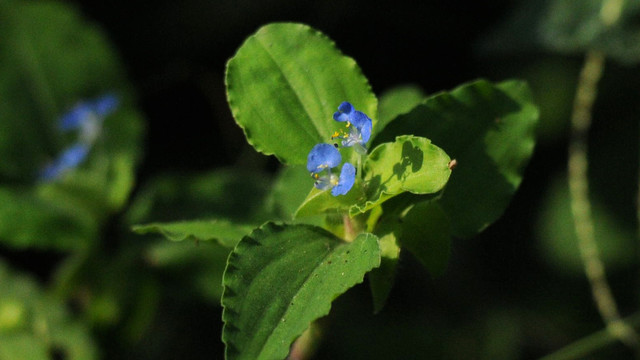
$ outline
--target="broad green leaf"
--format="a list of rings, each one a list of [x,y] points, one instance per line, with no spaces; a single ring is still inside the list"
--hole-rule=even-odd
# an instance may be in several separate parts
[[[65,355],[65,359],[75,360],[94,359],[98,358],[96,346],[91,338],[90,333],[83,325],[72,318],[64,303],[56,300],[43,292],[33,279],[12,272],[4,264],[0,262],[0,283],[2,287],[0,294],[0,360],[19,359],[49,360],[53,349]]]
[[[233,248],[241,238],[251,232],[257,226],[251,225],[238,224],[222,219],[216,219],[212,220],[199,220],[164,223],[155,223],[133,226],[132,230],[139,234],[155,233],[160,234],[173,241],[181,241],[189,239],[207,241],[214,240],[226,247]]]
[[[244,131],[249,143],[262,153],[275,156],[285,164],[302,164],[306,162],[308,153],[316,143],[328,142],[334,131],[344,128],[342,124],[333,120],[332,115],[343,101],[350,101],[355,108],[369,115],[376,125],[377,100],[364,76],[354,60],[343,55],[325,35],[303,24],[285,23],[274,23],[262,27],[245,41],[232,59],[228,61],[226,74],[227,96],[234,118]]]
[[[454,236],[465,238],[473,236],[500,217],[520,183],[524,169],[532,154],[535,142],[535,130],[538,120],[538,111],[532,100],[530,91],[526,83],[519,81],[506,81],[495,85],[484,80],[479,80],[462,86],[450,92],[445,92],[432,96],[409,113],[395,118],[374,140],[374,144],[392,140],[398,135],[410,133],[419,136],[429,137],[433,143],[444,149],[458,162],[439,202],[449,216]]]
[[[399,239],[401,247],[410,251],[427,269],[432,276],[437,277],[442,275],[445,270],[450,256],[451,234],[451,228],[448,216],[437,202],[423,202],[416,205],[404,216],[400,233]]]
[[[226,359],[282,359],[286,357],[291,343],[307,328],[312,321],[328,313],[333,300],[348,289],[363,280],[363,274],[380,265],[380,253],[377,238],[371,234],[362,234],[348,244],[321,228],[305,225],[278,225],[268,223],[242,240],[230,255],[224,276],[223,313],[224,326],[222,338],[226,345]]]
[[[135,167],[139,159],[142,128],[141,115],[134,109],[134,100],[119,60],[107,40],[98,27],[82,19],[77,11],[68,5],[57,2],[30,2],[6,0],[0,3],[0,30],[5,41],[0,42],[0,97],[5,100],[0,103],[0,176],[2,197],[12,199],[3,203],[1,212],[11,218],[17,218],[21,213],[29,212],[29,216],[19,219],[18,223],[0,225],[0,240],[6,245],[22,248],[27,247],[51,248],[61,250],[87,247],[95,237],[93,235],[108,215],[118,210],[125,204],[134,183]],[[50,161],[76,140],[76,134],[61,133],[58,128],[58,119],[80,101],[93,99],[106,93],[112,93],[119,98],[120,104],[116,111],[105,118],[101,134],[92,148],[86,161],[75,170],[50,183],[40,183],[37,178],[39,171]]]
[[[379,267],[374,269],[368,274],[369,282],[372,294],[374,309],[374,313],[381,311],[384,306],[391,291],[394,281],[396,273],[396,269],[400,253],[400,248],[397,244],[396,237],[393,232],[390,232],[380,238],[379,240],[381,255],[381,263]]]
[[[377,126],[376,132],[380,132],[386,125],[388,123],[397,117],[397,116],[408,112],[425,99],[426,97],[422,89],[414,85],[404,85],[388,89],[380,95],[378,111],[379,120]]]
[[[365,200],[351,207],[350,212],[354,214],[360,212],[364,212],[401,193],[408,192],[415,194],[431,194],[440,191],[448,181],[451,171],[448,166],[450,159],[445,151],[431,143],[430,139],[409,135],[396,137],[395,142],[382,144],[374,148],[364,163]]]

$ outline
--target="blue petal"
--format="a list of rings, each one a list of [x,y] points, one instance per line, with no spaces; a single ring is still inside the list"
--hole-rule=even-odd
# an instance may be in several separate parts
[[[91,115],[92,110],[90,105],[85,102],[81,102],[64,115],[59,119],[59,126],[60,130],[65,131],[72,130],[80,127]]]
[[[343,113],[350,114],[354,109],[351,103],[350,103],[346,101],[344,102],[343,102],[339,105],[338,110]]]
[[[356,170],[354,166],[350,163],[345,163],[342,168],[340,175],[338,184],[330,191],[333,196],[344,195],[350,191],[354,184],[355,180]]]
[[[334,146],[326,143],[322,143],[314,146],[310,152],[308,156],[307,168],[309,172],[314,173],[318,173],[322,171],[327,168],[333,168],[339,165],[342,160],[340,153]]]
[[[362,138],[362,143],[360,144],[364,145],[367,143],[370,138],[372,129],[372,124],[371,120],[367,118],[368,120],[360,127],[360,131]]]
[[[334,120],[342,122],[349,121],[350,121],[351,114],[354,110],[353,105],[348,102],[344,101],[346,102],[341,103],[338,108],[339,111],[335,112],[333,116]]]
[[[115,111],[119,104],[119,100],[118,97],[112,94],[107,94],[95,100],[93,104],[93,110],[98,116],[103,117]]]

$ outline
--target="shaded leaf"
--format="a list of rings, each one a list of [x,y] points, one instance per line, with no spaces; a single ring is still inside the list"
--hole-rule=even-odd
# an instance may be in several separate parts
[[[268,223],[242,240],[230,255],[224,276],[223,317],[225,324],[222,337],[226,345],[226,355],[228,359],[268,359],[285,358],[293,341],[307,328],[312,321],[328,313],[332,300],[351,287],[363,280],[364,274],[380,264],[380,255],[377,238],[371,234],[362,234],[350,243],[346,243],[321,228],[305,225],[278,225]]]
[[[451,228],[448,217],[437,202],[423,202],[416,205],[404,216],[400,233],[399,240],[402,247],[410,251],[427,269],[433,277],[441,276],[444,272],[448,263],[450,255],[451,237]]]
[[[262,153],[275,155],[282,162],[288,164],[304,164],[312,147],[318,143],[329,141],[330,136],[344,125],[333,120],[332,116],[342,101],[349,101],[359,110],[364,112],[372,118],[375,126],[377,100],[370,87],[354,60],[343,55],[335,46],[333,42],[321,33],[305,25],[289,23],[277,23],[264,26],[246,40],[232,59],[227,64],[226,79],[228,100],[235,120],[243,129],[249,143]]]
[[[532,100],[530,91],[526,83],[519,81],[507,81],[494,85],[482,79],[462,86],[450,92],[444,92],[430,97],[407,114],[400,116],[390,123],[374,140],[375,144],[389,141],[399,135],[409,133],[430,138],[432,142],[446,151],[458,163],[440,200],[441,205],[450,218],[453,236],[466,238],[473,236],[497,219],[503,212],[520,183],[524,169],[532,154],[535,142],[535,130],[538,120],[538,111]]]
[[[379,238],[381,257],[381,262],[380,266],[374,269],[368,274],[369,282],[372,294],[374,309],[374,313],[380,312],[384,306],[391,291],[394,281],[396,273],[396,269],[399,258],[400,248],[397,244],[395,234],[391,232]]]

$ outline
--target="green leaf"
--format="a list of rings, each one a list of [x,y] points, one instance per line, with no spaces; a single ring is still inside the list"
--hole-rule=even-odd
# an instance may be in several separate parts
[[[200,220],[186,221],[167,223],[155,223],[133,226],[132,230],[139,234],[145,234],[154,233],[161,234],[172,241],[195,240],[209,241],[212,240],[219,242],[222,246],[233,248],[242,237],[250,233],[256,226],[252,225],[237,224],[227,220],[218,219],[212,220]]]
[[[432,276],[437,277],[442,275],[446,268],[450,256],[451,234],[451,228],[447,214],[443,211],[440,205],[436,202],[423,202],[416,205],[407,213],[403,219],[399,239],[402,248],[409,250],[427,269]]]
[[[312,147],[318,143],[327,142],[335,131],[343,128],[343,124],[333,120],[332,115],[343,101],[350,101],[355,108],[369,115],[376,125],[377,100],[364,76],[354,60],[343,55],[325,35],[305,25],[290,23],[276,23],[264,26],[246,40],[232,59],[228,62],[226,74],[227,96],[234,118],[243,130],[249,142],[259,151],[268,155],[272,154],[285,164],[304,164]]]
[[[378,111],[378,115],[379,119],[377,127],[377,132],[382,131],[387,124],[398,116],[408,112],[424,100],[426,96],[420,87],[412,85],[404,85],[389,89],[380,95]]]
[[[390,232],[379,238],[381,257],[381,265],[377,268],[373,269],[368,275],[373,301],[374,309],[374,313],[380,312],[384,306],[391,291],[395,278],[397,265],[401,248],[397,245],[395,233]]]
[[[443,148],[458,163],[439,202],[450,218],[453,236],[465,238],[473,236],[500,217],[520,183],[524,169],[532,154],[535,142],[535,130],[538,120],[538,111],[532,100],[531,92],[525,82],[517,81],[507,81],[494,85],[482,79],[459,87],[450,92],[445,92],[432,96],[409,113],[395,118],[374,140],[374,144],[385,142],[401,134],[409,133],[430,138],[433,143]]]
[[[375,147],[364,163],[365,200],[351,207],[350,212],[353,214],[366,211],[401,193],[408,192],[416,194],[431,194],[440,191],[448,181],[451,171],[448,166],[450,158],[442,149],[432,144],[429,139],[410,135],[397,137],[394,143],[385,143]]]
[[[290,345],[314,320],[328,313],[332,301],[346,290],[363,280],[363,274],[380,265],[380,253],[377,238],[371,234],[362,234],[350,243],[346,243],[321,228],[305,225],[278,225],[268,223],[240,242],[230,256],[224,276],[223,313],[224,326],[222,338],[226,345],[226,359],[281,359],[286,357]]]

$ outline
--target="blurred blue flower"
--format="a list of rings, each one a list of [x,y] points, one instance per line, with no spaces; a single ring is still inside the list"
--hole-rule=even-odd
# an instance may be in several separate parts
[[[331,189],[331,194],[334,196],[346,194],[352,188],[355,181],[355,169],[353,165],[349,163],[344,164],[341,171],[340,176],[332,173],[332,169],[340,165],[342,159],[339,151],[333,145],[321,143],[314,146],[308,156],[307,168],[311,173],[315,181],[314,186],[321,190],[326,190]],[[326,172],[323,176],[320,174]]]
[[[80,164],[87,158],[90,148],[88,144],[82,143],[76,143],[63,151],[58,158],[44,167],[41,172],[39,178],[43,181],[50,181],[58,178],[66,172],[76,167]]]
[[[115,111],[119,105],[119,101],[118,97],[112,94],[107,94],[93,100],[80,102],[58,120],[59,129],[63,132],[68,132],[74,130],[78,131],[76,142],[71,146],[67,148],[55,159],[46,165],[39,173],[39,179],[43,181],[51,181],[56,179],[66,172],[78,166],[85,161],[95,141],[99,136],[102,131],[102,125],[104,118]]]
[[[342,137],[342,146],[349,147],[356,145],[356,150],[360,149],[366,151],[365,143],[370,139],[372,128],[372,120],[367,115],[362,112],[355,110],[353,106],[348,102],[342,102],[338,108],[339,111],[335,112],[333,116],[334,120],[341,122],[346,122],[349,133],[347,134],[336,131],[331,138]]]

